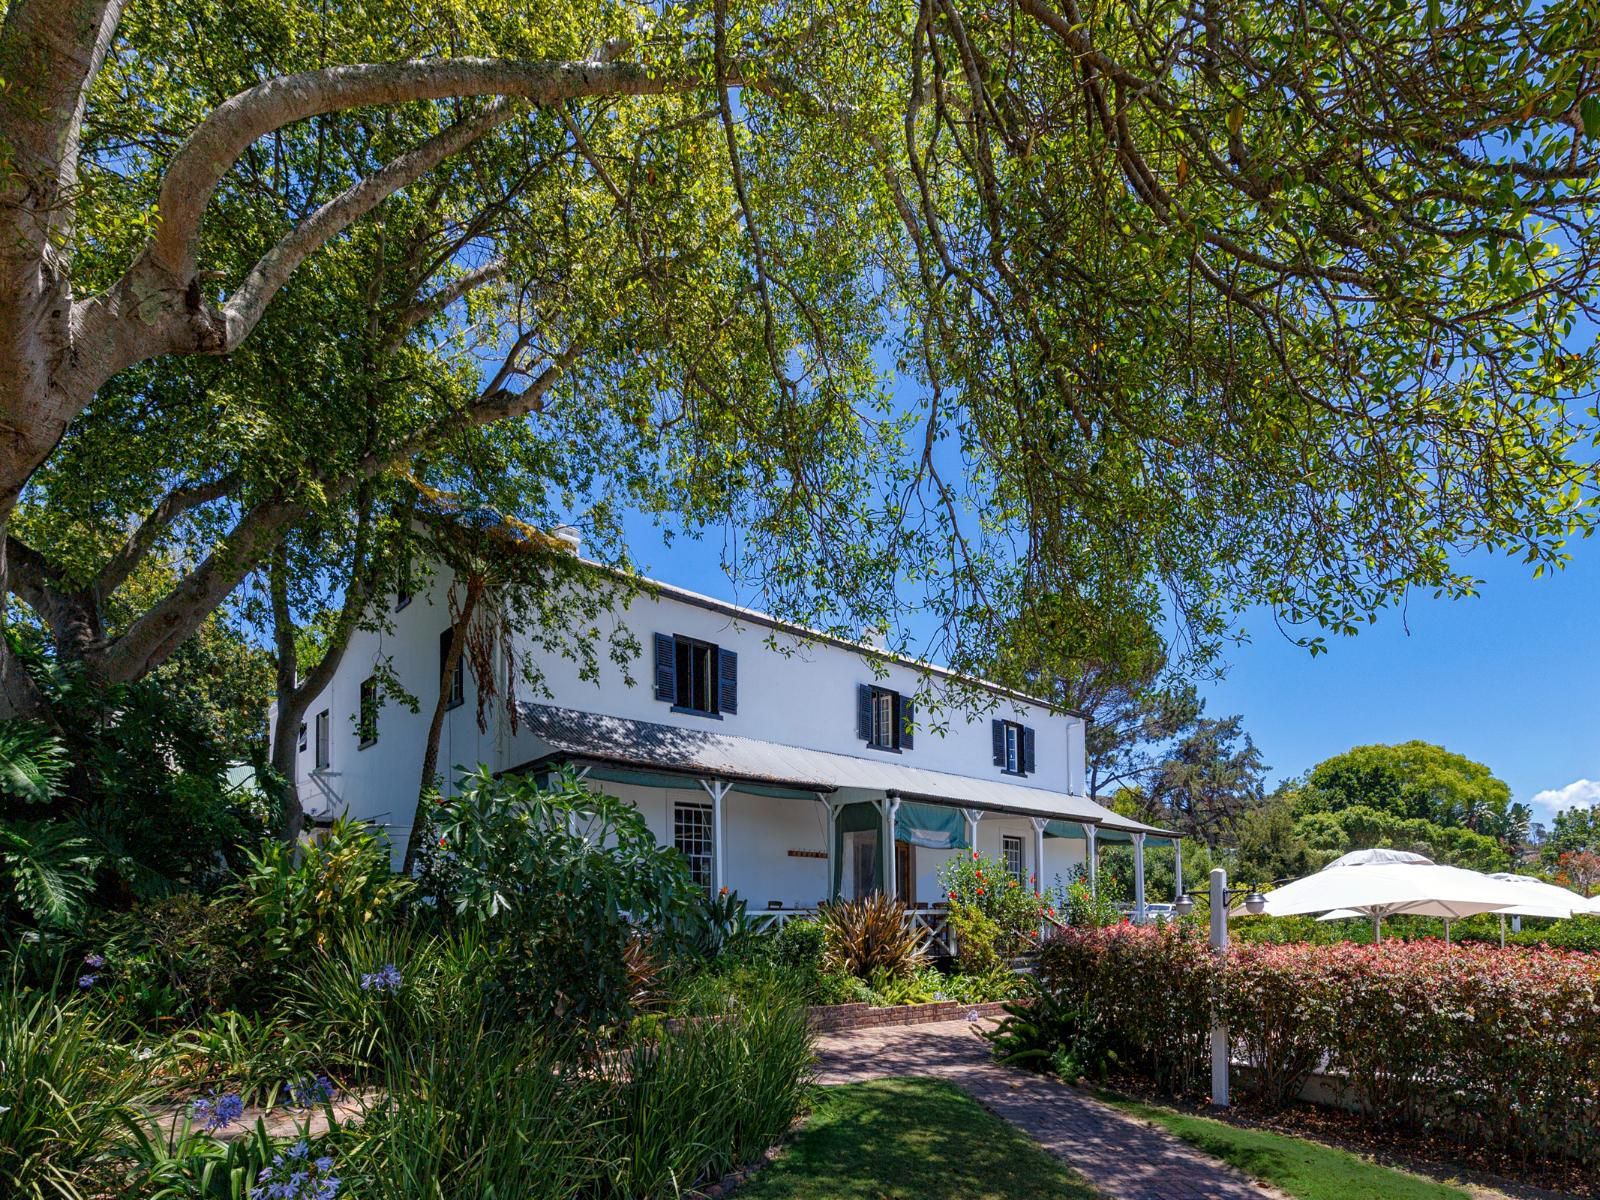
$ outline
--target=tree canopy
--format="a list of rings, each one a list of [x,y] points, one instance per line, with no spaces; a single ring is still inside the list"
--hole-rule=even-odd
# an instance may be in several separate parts
[[[1262,603],[1315,649],[1418,588],[1470,594],[1463,554],[1484,546],[1554,565],[1594,519],[1595,347],[1578,328],[1596,296],[1599,13],[1581,0],[1303,6],[1282,0],[1080,4],[1075,0],[923,0],[885,8],[838,4],[400,3],[358,0],[312,8],[279,0],[9,0],[0,44],[0,497],[6,600],[35,622],[52,650],[107,686],[145,677],[281,557],[292,616],[307,624],[362,572],[393,579],[404,559],[414,481],[541,527],[575,517],[603,558],[627,562],[620,514],[632,507],[690,531],[730,527],[728,567],[778,612],[845,634],[871,626],[957,667],[997,672],[995,646],[1032,670],[1125,658],[1151,625],[1173,628],[1176,656],[1205,659],[1237,631],[1239,611]],[[43,697],[6,645],[0,714],[37,713]],[[360,522],[382,534],[354,561]]]

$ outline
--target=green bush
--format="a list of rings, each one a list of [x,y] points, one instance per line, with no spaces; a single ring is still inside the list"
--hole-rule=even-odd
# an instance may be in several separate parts
[[[643,930],[666,952],[695,941],[703,927],[705,899],[677,850],[659,845],[636,808],[614,797],[585,788],[569,773],[547,789],[520,775],[497,778],[485,768],[463,777],[456,796],[439,800],[427,815],[421,888],[446,923],[481,925],[492,942],[500,992],[532,1019],[591,1029],[629,1016],[632,992],[627,960],[629,942]]]
[[[809,919],[794,919],[786,922],[775,936],[772,951],[775,960],[786,967],[801,971],[821,971],[826,945],[826,928],[820,921]]]
[[[1035,891],[1036,877],[1024,884],[1013,877],[999,860],[983,857],[974,849],[968,854],[950,858],[939,868],[938,879],[952,909],[963,908],[981,912],[999,930],[993,947],[1000,956],[1009,959],[1035,946],[1048,905]]]
[[[1067,933],[1049,940],[1040,959],[1040,977],[1049,994],[1090,1005],[1107,1029],[1107,1043],[1124,1068],[1138,1072],[1166,1091],[1198,1091],[1210,1008],[1215,1001],[1234,1034],[1234,1052],[1252,1065],[1254,1084],[1270,1104],[1293,1099],[1307,1074],[1324,1062],[1343,1073],[1369,1120],[1445,1134],[1510,1153],[1566,1157],[1589,1165],[1600,1161],[1600,1027],[1593,1018],[1600,1001],[1600,963],[1588,955],[1554,951],[1444,945],[1440,941],[1235,946],[1222,961],[1185,927],[1120,928]]]
[[[83,999],[61,1000],[50,990],[27,990],[13,977],[0,992],[0,1195],[28,1199],[76,1196],[90,1179],[105,1179],[119,1137],[132,1127],[147,1087],[151,1063],[141,1062],[113,1039],[110,1018]]]
[[[1004,964],[997,947],[1001,937],[1000,926],[980,908],[975,905],[952,901],[948,918],[956,946],[956,963],[961,972],[971,974],[983,974],[1002,968]]]
[[[107,914],[90,924],[83,937],[92,954],[104,959],[96,992],[132,1020],[147,1024],[169,1020],[190,1021],[231,1008],[252,1005],[260,996],[262,969],[260,927],[246,902],[230,896],[207,898],[191,894],[181,894],[139,904],[127,913]]]
[[[983,1036],[990,1042],[995,1058],[1001,1063],[1041,1072],[1053,1071],[1069,1082],[1083,1076],[1098,1080],[1103,1079],[1116,1057],[1108,1044],[1103,1017],[1084,999],[1050,992],[1030,984],[1025,998],[1005,1005],[1005,1018]]]
[[[414,885],[391,872],[389,844],[363,823],[340,818],[321,837],[291,846],[275,841],[266,843],[258,853],[249,855],[237,887],[261,927],[263,951],[268,962],[287,960],[311,948],[322,948],[353,930],[391,922]]]

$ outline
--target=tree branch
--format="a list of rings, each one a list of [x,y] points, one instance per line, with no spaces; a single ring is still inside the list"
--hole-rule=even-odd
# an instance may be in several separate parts
[[[150,513],[101,569],[94,582],[95,591],[102,599],[111,595],[139,565],[162,532],[181,516],[199,506],[227,495],[238,483],[238,475],[230,473],[211,481],[183,485],[172,490],[157,503]]]

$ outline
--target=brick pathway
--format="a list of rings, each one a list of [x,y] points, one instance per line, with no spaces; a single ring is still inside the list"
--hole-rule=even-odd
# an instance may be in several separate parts
[[[1199,1153],[1164,1131],[1137,1121],[1053,1079],[997,1066],[973,1025],[963,1020],[910,1027],[874,1028],[820,1035],[820,1083],[832,1084],[895,1076],[931,1076],[949,1079],[1075,1169],[1110,1200],[1263,1200],[1280,1195],[1251,1183],[1228,1166]]]

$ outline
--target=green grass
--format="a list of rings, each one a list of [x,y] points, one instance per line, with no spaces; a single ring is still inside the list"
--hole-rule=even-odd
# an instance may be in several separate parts
[[[1373,1163],[1356,1155],[1317,1142],[1264,1130],[1238,1127],[1228,1123],[1104,1093],[1100,1098],[1129,1114],[1152,1121],[1194,1147],[1284,1191],[1301,1200],[1469,1200],[1469,1191]]]
[[[818,1089],[811,1117],[784,1152],[738,1192],[739,1200],[1092,1200],[1097,1194],[1074,1173],[955,1086],[933,1079],[911,1077]]]

